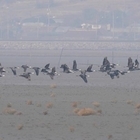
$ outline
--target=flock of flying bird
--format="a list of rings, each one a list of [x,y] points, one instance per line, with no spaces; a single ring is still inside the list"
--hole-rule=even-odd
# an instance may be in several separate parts
[[[133,62],[131,57],[128,58],[128,63],[127,65],[128,69],[126,70],[121,71],[115,68],[119,64],[111,63],[109,62],[106,56],[103,60],[103,62],[98,71],[102,72],[106,72],[113,80],[115,76],[116,77],[119,78],[120,73],[122,75],[126,74],[124,73],[129,73],[131,71],[140,70],[139,65],[139,63],[137,59],[136,59],[134,63]],[[27,69],[34,69],[36,76],[40,75],[39,74],[39,72],[41,72],[45,74],[50,76],[51,79],[54,79],[54,76],[59,75],[61,75],[56,72],[56,67],[50,68],[50,63],[48,63],[48,64],[44,66],[44,68],[37,67],[33,67],[26,65],[22,65],[21,68],[23,68],[23,74],[18,75],[22,77],[23,77],[29,80],[30,82],[31,78],[31,74],[34,74],[34,72],[27,72]],[[88,69],[82,70],[77,68],[77,64],[76,60],[74,60],[72,70],[67,64],[63,64],[59,67],[62,68],[64,73],[73,73],[77,71],[81,72],[80,73],[78,76],[82,78],[85,83],[87,83],[88,82],[87,77],[89,77],[90,76],[85,73],[89,72],[93,72],[97,70],[92,70],[93,63],[86,68]],[[6,70],[2,66],[0,63],[0,77],[6,76],[2,74],[6,72]],[[16,74],[17,76],[17,69],[19,69],[19,67],[9,67],[15,76]]]

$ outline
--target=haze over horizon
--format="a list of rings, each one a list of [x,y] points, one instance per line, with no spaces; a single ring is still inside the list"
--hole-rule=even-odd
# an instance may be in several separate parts
[[[16,39],[18,40],[25,39],[25,40],[29,38],[34,40],[37,39],[45,39],[51,36],[56,39],[57,37],[66,36],[71,39],[73,35],[77,36],[81,39],[85,37],[80,37],[81,34],[85,34],[85,36],[91,40],[93,35],[93,39],[107,38],[126,39],[133,40],[131,39],[138,40],[140,37],[140,4],[138,0],[112,0],[114,1],[108,0],[103,1],[101,0],[75,0],[77,1],[69,0],[47,0],[49,1],[43,0],[29,0],[31,1],[26,0],[22,1],[23,0],[2,0],[0,3],[1,7],[0,12],[0,26],[1,24],[0,32],[1,32],[0,36],[1,40],[5,39],[9,40],[10,39]],[[77,30],[81,30],[88,31],[88,33],[83,32],[77,33]]]

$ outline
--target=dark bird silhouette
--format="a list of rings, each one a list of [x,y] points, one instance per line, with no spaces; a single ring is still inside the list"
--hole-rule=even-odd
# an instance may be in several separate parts
[[[68,73],[73,73],[73,71],[65,64],[63,64],[59,67],[63,69],[63,72]]]
[[[75,59],[73,62],[73,66],[72,70],[74,71],[78,71],[81,70],[77,68],[77,63]]]
[[[20,66],[23,68],[24,72],[26,72],[27,68],[31,68],[31,66],[25,65]]]
[[[98,71],[105,72],[110,71],[112,68],[111,69],[110,64],[106,64],[108,65],[101,65],[100,70]]]
[[[118,64],[112,63],[109,62],[106,56],[103,60],[103,63],[100,68],[100,71],[103,72],[111,71],[113,69],[111,68],[115,68]]]
[[[40,68],[38,67],[32,67],[32,69],[34,69],[37,76],[39,75],[39,72]]]
[[[28,72],[29,73],[24,73],[20,75],[19,76],[23,77],[29,80],[30,82],[31,78],[31,74],[35,74],[34,73]]]
[[[86,70],[83,71],[82,70],[80,75],[79,75],[84,81],[85,83],[89,82],[87,80]]]
[[[127,66],[130,71],[140,70],[139,65],[139,63],[137,59],[135,61],[135,65],[131,57],[129,57],[128,60],[128,66]]]
[[[48,74],[53,81],[55,74],[56,76],[56,70],[54,66],[52,69],[52,70],[47,72],[47,76]]]
[[[100,71],[103,72],[110,71],[111,69],[110,63],[107,58],[106,56],[103,60],[103,62],[100,68]]]
[[[48,64],[46,64],[44,68],[47,69],[51,69],[49,68],[50,64],[49,62]]]
[[[65,64],[63,64],[59,67],[63,69],[63,73],[64,72],[68,69],[70,68]]]
[[[91,64],[87,69],[86,71],[89,72],[93,72],[92,68],[93,64]]]
[[[114,79],[115,75],[118,79],[119,77],[119,70],[115,70],[111,71],[108,71],[107,74],[110,75],[111,79]]]
[[[42,71],[40,72],[44,72],[42,73],[46,74],[48,73],[48,70],[44,68],[40,70]]]
[[[135,61],[135,68],[139,68],[139,63],[137,59]]]
[[[106,65],[110,64],[110,63],[107,58],[106,56],[103,60],[103,64],[101,65]]]
[[[113,80],[115,76],[118,78],[120,77],[119,74],[124,75],[127,73],[131,72],[130,71],[126,71],[114,70],[110,70],[112,71],[108,71],[107,74],[110,75],[110,76]]]
[[[129,57],[128,60],[128,66],[129,70],[134,70],[134,65],[133,61],[131,57]]]
[[[41,69],[41,73],[42,72],[45,74],[49,73],[48,72],[48,70],[53,69],[49,67],[50,65],[50,63],[49,63],[45,65],[44,68]]]
[[[16,69],[18,69],[18,67],[10,67],[10,68],[15,76],[16,75],[17,75]]]

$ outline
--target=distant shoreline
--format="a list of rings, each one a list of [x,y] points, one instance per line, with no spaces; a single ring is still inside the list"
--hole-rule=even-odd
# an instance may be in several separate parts
[[[122,49],[129,50],[140,50],[140,41],[131,42],[131,41],[126,42],[120,41],[121,42],[104,41],[100,42],[92,41],[66,41],[68,40],[62,41],[43,41],[29,41],[25,40],[27,41],[0,41],[0,49],[14,49],[18,50],[23,49],[49,49],[53,50],[62,49],[84,49],[101,50],[124,50]]]
[[[117,39],[114,40],[97,39],[99,40],[93,39],[49,39],[43,40],[45,39],[40,40],[36,40],[32,39],[34,40],[0,40],[0,42],[139,42],[140,44],[140,40],[115,40]]]

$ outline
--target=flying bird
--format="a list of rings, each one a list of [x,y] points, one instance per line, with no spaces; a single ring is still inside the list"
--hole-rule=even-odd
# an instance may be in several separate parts
[[[87,69],[86,71],[89,72],[93,72],[92,68],[93,64],[91,64]]]
[[[47,76],[48,74],[52,80],[53,80],[53,79],[56,74],[56,70],[54,66],[52,69],[52,70],[47,72]]]
[[[29,80],[30,82],[31,80],[31,74],[35,74],[34,73],[28,72],[29,73],[24,73],[20,75],[19,76],[23,77]]]
[[[46,64],[44,68],[46,69],[50,69],[49,65],[50,67],[50,63],[49,63],[47,64]]]
[[[81,70],[77,68],[77,63],[75,59],[73,62],[73,66],[72,70],[74,71],[78,71]]]
[[[137,59],[135,61],[135,68],[139,68],[139,63]]]
[[[110,79],[114,79],[115,75],[118,79],[119,77],[119,71],[118,70],[114,70],[112,71],[108,71],[107,74],[112,78]]]
[[[101,73],[102,72],[106,72],[111,70],[110,62],[108,60],[106,56],[103,60],[103,62],[100,68]]]
[[[89,82],[87,80],[86,70],[83,71],[82,70],[80,75],[79,75],[84,81],[85,83]]]
[[[75,73],[65,64],[63,64],[59,67],[63,69],[63,72],[68,73]]]
[[[114,79],[115,75],[118,79],[120,77],[119,74],[124,75],[127,73],[131,72],[130,71],[126,71],[114,70],[110,70],[112,71],[108,71],[107,74],[110,75],[111,79]]]
[[[40,68],[38,67],[32,67],[32,69],[34,69],[37,76],[39,75],[39,72]]]
[[[18,67],[10,67],[10,68],[15,76],[16,75],[17,75],[16,69],[20,68]]]
[[[50,65],[50,63],[49,63],[45,65],[44,68],[41,69],[41,73],[42,72],[45,74],[49,73],[48,72],[48,70],[53,69],[49,67]]]
[[[137,59],[135,61],[135,65],[131,57],[129,57],[128,60],[128,65],[127,66],[130,72],[131,71],[140,70],[139,65],[139,63]]]
[[[31,68],[31,66],[25,65],[20,66],[23,68],[24,72],[26,72],[27,68]]]

